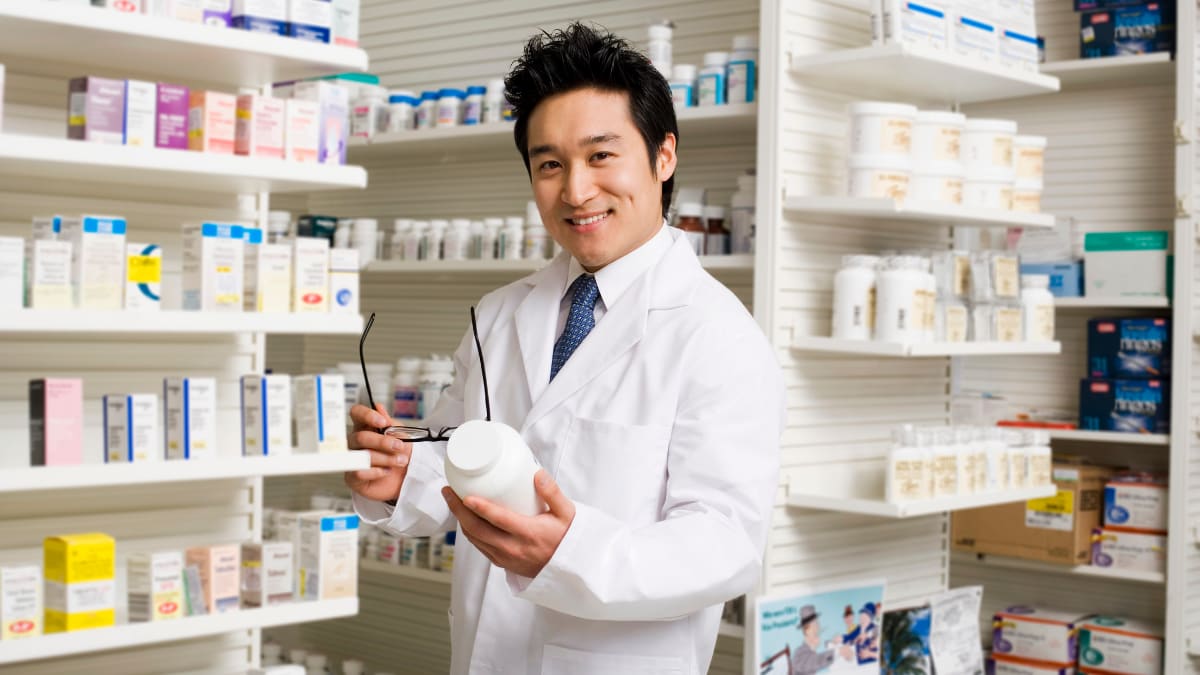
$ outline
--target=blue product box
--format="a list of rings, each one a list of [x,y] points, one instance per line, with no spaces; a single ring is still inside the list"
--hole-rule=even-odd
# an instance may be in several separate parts
[[[1080,388],[1080,415],[1079,426],[1080,430],[1151,434],[1168,434],[1170,425],[1170,409],[1169,380],[1160,380],[1083,379]]]
[[[1175,15],[1173,2],[1150,2],[1131,6],[1082,12],[1081,17],[1080,52],[1082,58],[1093,58],[1161,52],[1173,52],[1175,44]]]
[[[1145,4],[1147,0],[1074,0],[1074,8],[1076,12],[1111,9],[1134,6]]]
[[[1088,376],[1094,378],[1152,379],[1171,377],[1171,319],[1158,317],[1156,318],[1090,319],[1088,323]]]
[[[287,24],[284,22],[265,18],[249,16],[234,16],[231,25],[232,28],[255,32],[282,35],[286,35]]]
[[[1021,275],[1047,275],[1050,279],[1050,292],[1056,297],[1083,297],[1084,281],[1083,264],[1080,260],[1070,262],[1030,264],[1022,264],[1020,268]]]

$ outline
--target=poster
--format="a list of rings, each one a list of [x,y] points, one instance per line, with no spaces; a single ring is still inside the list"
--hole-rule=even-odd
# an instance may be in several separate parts
[[[929,606],[891,611],[884,614],[882,628],[882,675],[932,675],[933,669],[930,645],[931,637],[932,613]]]
[[[880,671],[882,604],[885,582],[880,579],[836,587],[812,587],[781,595],[757,598],[753,614],[751,628],[760,675],[834,675],[839,674],[878,675]]]

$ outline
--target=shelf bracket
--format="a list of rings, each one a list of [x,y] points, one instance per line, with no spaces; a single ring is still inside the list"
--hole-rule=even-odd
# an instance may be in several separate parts
[[[1191,213],[1190,195],[1177,195],[1176,199],[1175,214],[1175,218],[1186,218],[1190,217]]]
[[[1187,145],[1191,143],[1191,139],[1187,132],[1187,124],[1177,119],[1174,124],[1174,135],[1176,145]]]

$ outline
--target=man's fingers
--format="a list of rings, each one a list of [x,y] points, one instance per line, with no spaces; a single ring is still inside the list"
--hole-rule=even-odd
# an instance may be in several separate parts
[[[352,433],[348,438],[348,445],[353,449],[359,449],[376,450],[391,453],[398,453],[405,450],[411,445],[398,438],[380,434],[372,430],[359,430]]]
[[[372,467],[389,468],[403,468],[408,466],[410,458],[408,453],[399,453],[393,454],[371,450],[370,453]]]
[[[535,487],[538,494],[546,503],[553,515],[573,520],[575,510],[574,505],[563,493],[558,485],[545,469],[540,469],[534,477]]]
[[[502,531],[516,534],[526,530],[523,520],[525,517],[488,500],[477,497],[469,497],[464,506],[489,523]]]
[[[359,470],[352,472],[355,478],[364,482],[369,482],[382,479],[388,475],[393,469],[373,467],[373,468]]]
[[[477,538],[483,538],[494,546],[498,545],[505,538],[507,534],[482,518],[464,504],[451,488],[445,487],[442,492],[452,512],[456,517],[464,530],[469,529],[474,533]]]
[[[351,408],[350,415],[355,427],[375,429],[385,428],[391,425],[390,419],[387,415],[381,404],[377,404],[376,410],[372,410],[366,406],[361,404],[356,404]]]

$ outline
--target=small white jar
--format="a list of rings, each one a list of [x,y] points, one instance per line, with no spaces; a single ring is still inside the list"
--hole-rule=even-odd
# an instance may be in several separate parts
[[[484,228],[484,232],[480,247],[480,258],[486,260],[492,260],[498,257],[497,245],[500,239],[501,233],[504,226],[504,219],[497,217],[490,217],[483,220]]]
[[[908,198],[911,202],[960,205],[963,201],[964,171],[962,164],[950,162],[925,163],[915,166],[911,177]]]
[[[518,216],[505,218],[505,224],[501,232],[501,237],[498,247],[499,258],[506,260],[521,260],[524,242],[524,220]]]
[[[390,244],[388,258],[392,260],[405,260],[406,241],[412,229],[413,221],[410,219],[395,219],[393,222],[393,231]]]
[[[1053,342],[1055,335],[1055,300],[1049,289],[1051,278],[1047,275],[1021,275],[1021,301],[1024,338],[1025,342]]]
[[[704,57],[704,65],[698,76],[697,104],[701,106],[722,105],[726,104],[726,72],[729,56],[727,52],[707,52]]]
[[[647,55],[652,65],[662,74],[664,78],[669,77],[672,71],[672,49],[673,26],[669,23],[652,24],[648,28],[648,51]]]
[[[884,260],[877,273],[876,294],[877,301],[875,327],[875,337],[877,341],[892,343],[920,343],[924,340],[925,311],[924,300],[927,284],[926,275],[919,270],[919,259],[909,256],[893,256]]]
[[[1043,185],[1041,181],[1029,181],[1018,179],[1014,185],[1012,197],[1012,210],[1016,212],[1031,213],[1040,213],[1043,190]]]
[[[919,111],[916,115],[913,128],[912,150],[914,163],[920,165],[927,163],[960,163],[962,158],[962,138],[966,122],[966,115],[945,111]]]
[[[969,174],[977,170],[1013,170],[1014,141],[1017,131],[1017,122],[1009,120],[989,119],[967,119],[963,136],[963,161],[966,165]]]
[[[430,129],[435,127],[437,120],[438,92],[432,91],[424,91],[420,97],[415,114],[415,119],[414,128],[421,129]]]
[[[505,100],[504,95],[504,81],[500,79],[495,79],[488,82],[485,93],[484,98],[482,117],[482,123],[486,124],[502,122],[502,111]]]
[[[912,139],[914,121],[918,113],[917,108],[908,104],[873,102],[857,102],[848,107],[851,118],[851,153],[857,155],[881,156],[892,155],[908,158],[912,149]]]
[[[389,93],[388,104],[389,109],[388,132],[397,132],[406,131],[414,128],[416,111],[420,101],[413,92],[404,90],[395,90]]]
[[[534,477],[539,467],[531,451],[516,430],[502,423],[479,420],[471,420],[458,427],[448,440],[444,467],[447,483],[462,500],[472,496],[483,498],[523,515],[534,516],[545,511],[545,505],[535,490]]]
[[[466,92],[458,89],[446,88],[439,91],[437,103],[436,127],[443,128],[458,126],[461,122]]]
[[[459,261],[466,260],[470,242],[470,221],[466,219],[452,219],[443,240],[443,260],[450,260]]]
[[[891,155],[852,155],[849,160],[849,195],[858,198],[890,198],[902,203],[908,195],[912,168],[910,160],[906,157]]]
[[[360,218],[353,220],[353,248],[358,250],[360,267],[364,267],[371,262],[376,259],[379,239],[378,223],[377,219]]]
[[[1027,462],[1027,481],[1029,487],[1045,487],[1053,484],[1052,453],[1050,445],[1050,435],[1048,431],[1040,430],[1032,430],[1025,433],[1026,456]]]
[[[963,195],[963,205],[972,208],[992,210],[1011,210],[1014,184],[1012,169],[992,169],[990,170],[969,170],[964,184]]]
[[[430,221],[430,226],[428,234],[426,238],[427,258],[431,260],[441,260],[443,257],[443,247],[445,235],[450,226],[449,220],[435,219]]]
[[[469,86],[466,91],[466,95],[461,117],[462,124],[466,126],[479,125],[482,121],[482,116],[486,89],[482,86]]]
[[[698,73],[695,64],[677,64],[673,67],[672,76],[669,81],[673,102],[677,108],[695,107],[695,87]]]
[[[726,77],[727,101],[732,104],[745,103],[752,103],[755,99],[755,94],[757,75],[757,66],[759,59],[759,48],[757,35],[739,35],[733,37],[732,44],[733,49],[728,60]]]
[[[865,255],[843,255],[841,269],[835,274],[834,281],[832,335],[834,339],[869,341],[873,338],[875,320],[876,270],[880,260],[877,256]]]
[[[542,260],[548,258],[550,236],[544,226],[539,223],[531,223],[525,227],[524,234],[523,257],[527,259]]]
[[[1014,137],[1014,165],[1017,181],[1031,184],[1035,183],[1040,187],[1044,180],[1044,161],[1047,144],[1047,138],[1043,136],[1022,135]]]
[[[427,236],[430,225],[428,221],[413,221],[411,229],[406,235],[404,239],[404,259],[411,261],[423,260],[427,259],[428,254],[427,245]]]

